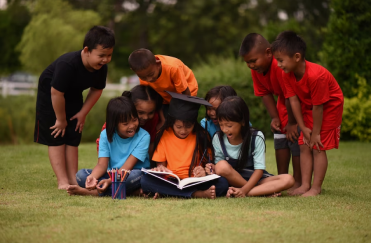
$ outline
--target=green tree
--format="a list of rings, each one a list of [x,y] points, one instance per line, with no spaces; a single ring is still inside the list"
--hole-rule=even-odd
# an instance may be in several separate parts
[[[84,37],[86,33],[92,26],[100,24],[100,17],[96,12],[89,10],[74,10],[69,3],[59,0],[55,0],[51,1],[45,0],[38,0],[32,15],[31,21],[26,28],[24,32],[20,43],[17,48],[21,52],[20,59],[26,70],[39,74],[50,64],[61,55],[68,52],[77,50],[82,48]]]
[[[355,95],[353,87],[358,87],[356,74],[366,79],[369,86],[371,83],[371,59],[370,55],[371,47],[371,1],[355,0],[333,0],[331,6],[333,10],[330,17],[327,28],[326,39],[323,46],[322,59],[329,71],[334,75],[340,85],[345,96],[350,97]]]

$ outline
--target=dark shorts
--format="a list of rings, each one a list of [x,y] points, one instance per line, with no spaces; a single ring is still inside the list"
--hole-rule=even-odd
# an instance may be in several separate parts
[[[36,118],[34,134],[34,142],[42,144],[49,146],[55,146],[66,145],[78,147],[80,143],[82,134],[75,130],[77,122],[77,119],[70,121],[71,116],[66,116],[67,122],[67,126],[63,137],[60,135],[56,138],[50,134],[54,131],[49,127],[55,126],[56,118],[54,114],[41,114],[38,112],[36,112]]]
[[[254,172],[254,169],[244,168],[246,169],[240,170],[237,172],[247,181],[249,180]],[[263,170],[263,174],[261,178],[258,183],[262,180],[268,177],[274,176],[274,175],[269,173],[265,170]]]
[[[289,140],[286,138],[286,134],[283,134],[279,132],[275,132],[274,135],[274,146],[275,150],[280,149],[290,149],[292,156],[300,156],[300,148],[297,139],[294,143]],[[301,132],[301,131],[298,126],[298,131],[299,137]]]

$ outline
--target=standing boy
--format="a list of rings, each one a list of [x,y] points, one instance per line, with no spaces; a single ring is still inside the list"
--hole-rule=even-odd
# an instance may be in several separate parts
[[[163,102],[162,111],[160,111],[160,115],[161,121],[158,125],[157,130],[165,123],[165,115],[167,114],[171,97],[166,91],[168,91],[191,96],[196,96],[198,89],[198,83],[191,69],[186,66],[181,60],[173,57],[162,55],[154,55],[150,50],[144,49],[138,49],[131,53],[128,60],[131,68],[137,75],[140,80],[140,85],[150,86],[163,97]]]
[[[277,67],[277,61],[273,56],[270,44],[264,37],[259,34],[253,33],[249,33],[244,39],[241,45],[239,53],[250,68],[253,81],[255,95],[260,96],[271,118],[271,129],[274,134],[274,143],[276,159],[278,174],[288,174],[290,159],[292,154],[293,175],[295,179],[295,185],[291,190],[295,189],[301,185],[300,160],[300,149],[297,141],[298,133],[297,124],[291,112],[289,104],[285,101],[284,90],[284,84],[282,78],[282,70]],[[273,95],[278,96],[277,105]]]
[[[115,39],[113,31],[103,26],[93,26],[86,35],[83,45],[83,49],[75,52],[67,53],[61,56],[45,69],[41,75],[39,81],[36,108],[36,119],[34,137],[34,141],[48,146],[48,151],[50,162],[58,181],[58,189],[66,189],[70,185],[77,185],[75,176],[77,172],[78,164],[78,148],[81,138],[81,133],[83,129],[86,116],[100,97],[103,89],[105,88],[107,72],[107,65],[111,60]],[[83,102],[82,91],[90,87],[90,89],[85,101]]]
[[[286,90],[286,98],[289,98],[293,113],[302,132],[299,138],[301,164],[302,186],[293,191],[292,195],[313,196],[320,194],[323,181],[327,170],[328,162],[326,154],[326,150],[338,148],[340,137],[340,128],[342,120],[343,106],[344,101],[342,92],[337,82],[330,72],[320,65],[305,61],[306,44],[297,34],[291,31],[286,31],[279,34],[272,46],[273,53],[278,62],[278,66],[284,71],[283,77]],[[312,176],[313,172],[313,183],[311,186]]]

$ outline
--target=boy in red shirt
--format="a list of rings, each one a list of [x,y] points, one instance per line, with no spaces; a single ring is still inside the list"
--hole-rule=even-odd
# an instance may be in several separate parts
[[[289,165],[291,154],[295,181],[295,184],[291,191],[297,188],[301,185],[300,163],[300,149],[297,140],[299,136],[297,124],[292,114],[288,115],[284,93],[284,84],[282,78],[282,70],[277,67],[277,61],[273,56],[269,42],[264,37],[259,34],[253,33],[249,33],[244,39],[241,45],[239,53],[244,59],[251,71],[254,87],[255,96],[260,96],[272,120],[271,125],[271,129],[274,134],[274,144],[278,174],[288,174]],[[273,95],[278,96],[277,105]]]
[[[320,65],[309,62],[305,60],[306,43],[297,34],[291,31],[286,31],[279,34],[272,46],[273,53],[278,62],[278,66],[284,71],[283,77],[286,90],[286,98],[289,98],[293,113],[300,128],[302,133],[299,139],[301,162],[302,183],[301,187],[297,188],[292,194],[306,196],[314,196],[320,194],[322,185],[324,179],[328,164],[327,156],[325,151],[338,147],[340,138],[340,129],[342,118],[344,98],[340,87],[330,72]],[[313,183],[311,186],[312,173],[313,172]]]
[[[160,111],[160,118],[161,118],[157,128],[158,130],[164,124],[166,115],[168,111],[171,98],[171,96],[164,91],[168,91],[191,96],[196,96],[198,89],[198,83],[191,69],[186,66],[181,60],[173,57],[162,55],[154,55],[150,50],[144,49],[138,49],[131,53],[128,60],[131,68],[137,75],[140,80],[140,85],[150,86],[163,97],[163,102],[162,111]]]

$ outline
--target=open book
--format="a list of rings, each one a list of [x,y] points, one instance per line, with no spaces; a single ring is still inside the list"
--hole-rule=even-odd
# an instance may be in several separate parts
[[[186,188],[192,186],[216,179],[220,177],[220,176],[215,174],[209,175],[202,177],[192,177],[186,178],[182,180],[176,175],[170,172],[161,172],[149,170],[143,168],[140,170],[145,173],[158,178],[172,184],[176,186],[180,189]]]

